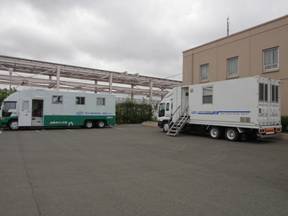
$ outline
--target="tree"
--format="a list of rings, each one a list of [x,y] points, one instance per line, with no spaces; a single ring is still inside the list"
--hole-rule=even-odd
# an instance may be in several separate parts
[[[17,90],[14,88],[10,90],[6,88],[2,89],[0,89],[0,106],[2,104],[3,100],[11,94],[15,92]]]

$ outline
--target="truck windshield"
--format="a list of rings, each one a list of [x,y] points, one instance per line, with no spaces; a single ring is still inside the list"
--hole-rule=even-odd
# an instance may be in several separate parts
[[[9,117],[11,114],[12,113],[8,111],[11,109],[16,109],[16,101],[6,101],[3,103],[2,116],[5,117]]]
[[[165,114],[165,103],[160,103],[159,107],[159,111],[158,115],[159,117],[163,117]]]

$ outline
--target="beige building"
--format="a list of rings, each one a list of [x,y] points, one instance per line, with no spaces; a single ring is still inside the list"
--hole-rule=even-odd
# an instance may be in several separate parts
[[[288,115],[288,29],[288,15],[287,15],[271,21],[214,41],[208,43],[185,51],[183,53],[183,80],[184,84],[193,84],[200,83],[258,75],[281,80],[281,91],[282,115]]]

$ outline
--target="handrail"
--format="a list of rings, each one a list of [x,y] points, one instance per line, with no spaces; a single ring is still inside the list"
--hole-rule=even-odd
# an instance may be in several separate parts
[[[172,118],[174,116],[177,111],[178,111],[181,106],[180,104],[172,114]]]
[[[185,109],[181,112],[179,112],[178,111],[180,111],[178,110],[182,107],[181,106],[180,104],[176,109],[171,116],[171,120],[172,124],[173,122],[174,115],[178,112],[178,115],[177,119],[178,118],[180,117],[180,116],[185,114],[186,113],[187,113],[189,106],[188,104]]]

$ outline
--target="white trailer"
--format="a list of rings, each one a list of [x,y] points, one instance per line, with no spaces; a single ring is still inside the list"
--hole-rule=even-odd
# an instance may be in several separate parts
[[[176,87],[162,100],[159,106],[158,117],[158,126],[169,135],[176,136],[183,128],[191,127],[189,128],[201,127],[208,131],[212,138],[218,138],[224,135],[229,140],[233,141],[238,139],[240,134],[248,134],[262,136],[275,134],[281,132],[281,119],[279,91],[280,85],[280,81],[258,76],[253,77],[220,81],[193,85]]]
[[[113,95],[103,94],[98,94],[79,92],[71,92],[47,90],[40,90],[30,89],[16,92],[7,97],[4,101],[1,107],[0,124],[3,127],[8,127],[13,130],[16,130],[20,127],[86,127],[86,128],[111,126],[115,125],[115,98]]]

